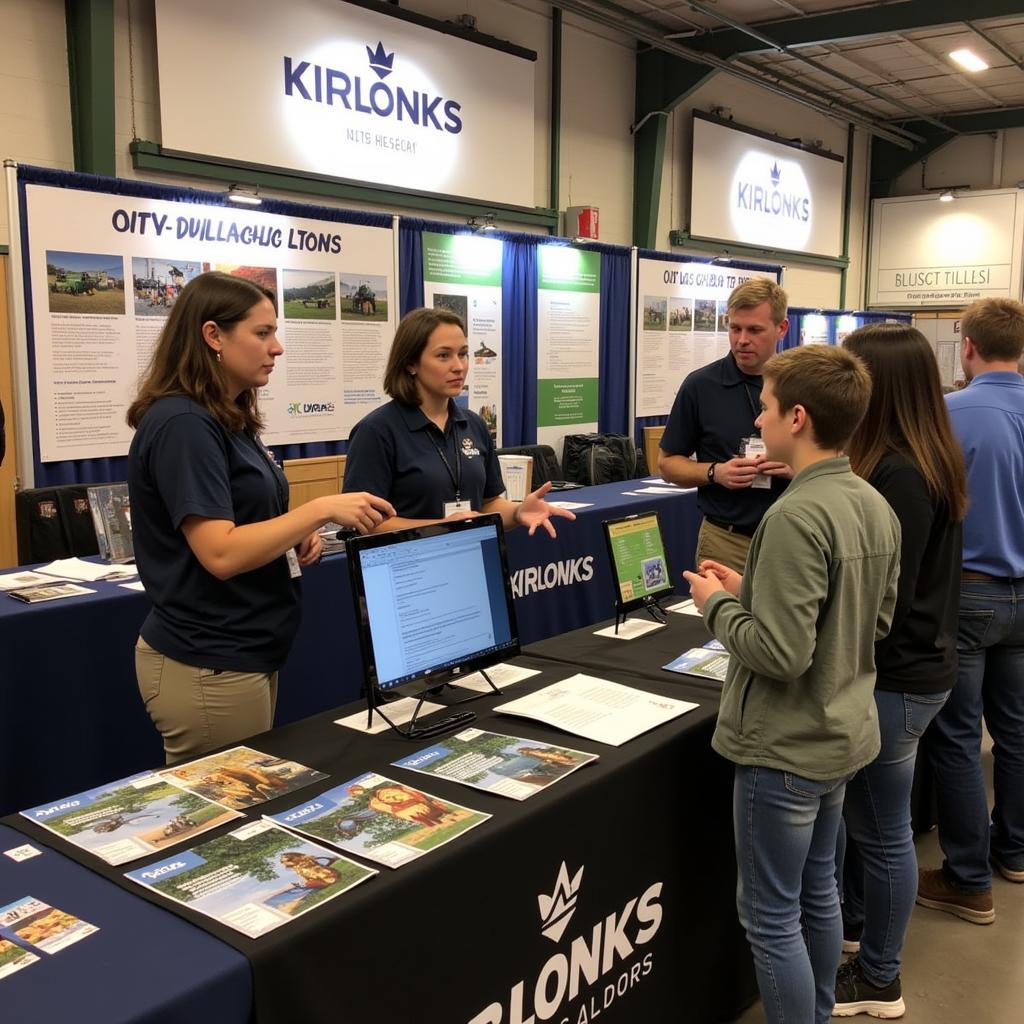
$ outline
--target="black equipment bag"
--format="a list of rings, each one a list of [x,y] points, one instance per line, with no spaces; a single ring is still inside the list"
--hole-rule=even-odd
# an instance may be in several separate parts
[[[562,466],[565,480],[585,485],[592,485],[633,479],[646,476],[648,471],[644,454],[627,435],[605,433],[567,434],[564,439]]]

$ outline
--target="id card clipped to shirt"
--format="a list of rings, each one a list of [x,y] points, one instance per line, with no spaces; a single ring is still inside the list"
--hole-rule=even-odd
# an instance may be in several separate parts
[[[741,455],[745,458],[754,458],[767,455],[767,449],[764,441],[761,437],[751,436],[741,440]],[[759,489],[771,489],[771,480],[767,475],[759,474],[752,479],[751,487]]]
[[[447,518],[451,516],[466,514],[472,512],[472,506],[470,501],[466,500],[456,500],[443,503],[443,517]]]

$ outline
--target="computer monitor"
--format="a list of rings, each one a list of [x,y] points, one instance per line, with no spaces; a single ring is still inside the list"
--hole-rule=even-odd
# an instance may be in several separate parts
[[[500,515],[488,515],[350,539],[347,547],[368,690],[383,694],[400,688],[404,695],[422,688],[457,681],[458,676],[480,670],[519,653],[520,646]]]
[[[658,598],[674,591],[658,514],[650,511],[603,522],[612,568],[612,575],[615,592],[616,606],[621,615],[643,606],[656,606]]]

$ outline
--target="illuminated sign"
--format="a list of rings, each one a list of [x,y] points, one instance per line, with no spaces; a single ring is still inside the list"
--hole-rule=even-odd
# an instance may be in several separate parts
[[[750,150],[741,159],[733,176],[731,218],[737,237],[748,243],[792,249],[803,249],[810,236],[812,224],[813,198],[802,168],[796,161],[780,160],[763,150]]]
[[[318,176],[534,208],[534,63],[527,58],[423,27],[402,18],[336,0],[295,0],[286,6],[261,4],[256,18],[250,0],[156,0],[161,142],[166,151],[289,170]]]
[[[695,112],[693,123],[693,146],[690,221],[690,234],[695,237],[743,244],[762,248],[838,257],[842,244],[842,224],[844,164],[840,157],[790,143]]]

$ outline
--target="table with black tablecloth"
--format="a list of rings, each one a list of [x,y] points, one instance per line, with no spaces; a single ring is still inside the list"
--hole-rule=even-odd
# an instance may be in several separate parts
[[[162,744],[139,698],[134,671],[134,643],[150,605],[145,594],[108,582],[85,585],[96,594],[26,606],[0,593],[0,813],[11,812],[162,764]],[[522,528],[508,534],[509,559],[520,633],[526,644],[612,615],[614,593],[601,524],[606,519],[654,508],[661,515],[670,564],[677,579],[693,555],[699,523],[693,492],[633,496],[623,493],[645,484],[634,481],[565,492],[560,497],[589,504],[574,523],[559,521],[557,540],[542,531],[531,539]],[[346,557],[341,553],[305,570],[303,578],[303,621],[291,654],[281,672],[276,724],[286,724],[358,698],[363,675]]]
[[[602,1015],[604,1024],[720,1021],[736,1015],[756,994],[750,955],[734,910],[735,869],[731,825],[731,768],[708,746],[718,704],[708,687],[666,673],[663,680],[603,671],[603,677],[665,695],[697,701],[699,708],[618,748],[573,737],[538,723],[493,713],[494,704],[574,674],[576,667],[527,656],[517,662],[542,674],[475,703],[478,727],[595,752],[601,758],[521,803],[388,766],[418,746],[393,734],[371,737],[334,725],[338,710],[251,739],[255,748],[329,772],[329,780],[262,806],[259,811],[277,812],[370,769],[493,815],[492,819],[425,857],[393,871],[381,867],[379,876],[256,941],[177,906],[173,911],[246,955],[252,961],[258,1024],[424,1020],[471,1024],[526,1024],[527,1020],[590,1021]],[[552,895],[563,864],[571,877],[584,868],[574,911],[562,937],[545,937],[537,896]],[[16,824],[38,845],[60,842],[24,819]],[[62,850],[115,880],[121,873],[64,846]],[[141,898],[171,909],[171,904],[132,888]]]

